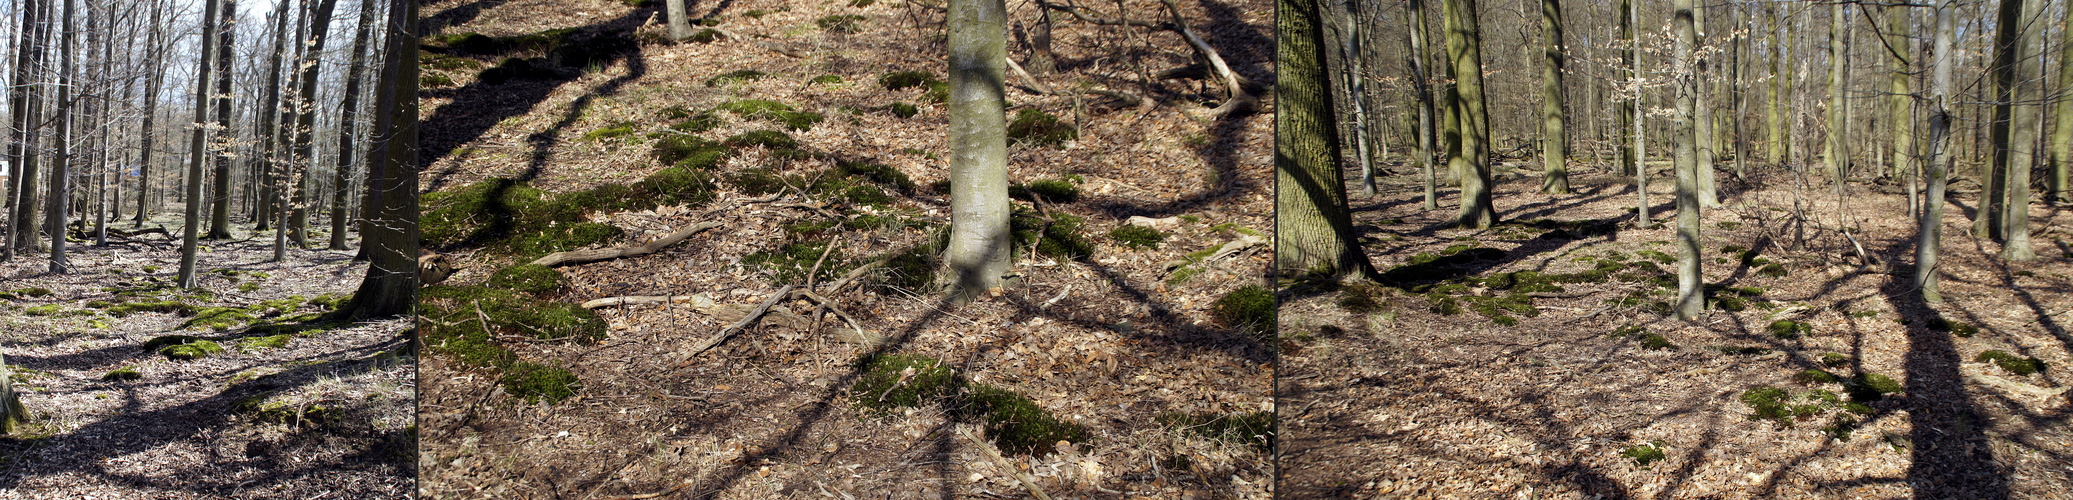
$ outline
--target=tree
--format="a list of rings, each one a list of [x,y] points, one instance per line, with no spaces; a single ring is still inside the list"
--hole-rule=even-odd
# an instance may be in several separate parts
[[[1318,0],[1285,0],[1277,2],[1277,53],[1278,68],[1275,159],[1276,185],[1276,272],[1283,274],[1313,273],[1335,277],[1371,278],[1376,275],[1353,230],[1339,157],[1342,149],[1334,118],[1333,96],[1324,63],[1327,47]]]
[[[371,151],[382,154],[381,161],[369,161],[367,217],[361,223],[362,246],[370,261],[368,272],[348,305],[340,307],[340,315],[352,318],[387,317],[408,314],[415,304],[417,286],[418,218],[417,194],[418,127],[418,29],[416,0],[392,0],[387,21],[384,64],[376,105],[377,112]]]
[[[272,189],[275,173],[280,164],[279,153],[282,148],[279,140],[284,114],[280,100],[283,93],[283,79],[289,71],[284,65],[290,39],[295,37],[289,33],[291,0],[275,0],[276,6],[271,16],[273,20],[272,41],[267,61],[263,67],[268,79],[259,95],[262,102],[258,107],[258,141],[256,154],[248,155],[244,160],[258,173],[251,182],[258,185],[258,197],[264,202],[252,205],[252,217],[255,222],[255,231],[264,231],[271,225]]]
[[[665,0],[669,30],[671,39],[677,41],[682,41],[692,36],[693,32],[690,22],[689,13],[684,0]]]
[[[2037,164],[2037,148],[2041,124],[2042,102],[2041,81],[2043,77],[2040,42],[2042,0],[2005,0],[2021,4],[2018,38],[2012,48],[2012,100],[2002,102],[2009,108],[2008,143],[1998,148],[2006,152],[2001,156],[2002,169],[2005,176],[2002,221],[2003,246],[2000,256],[2008,261],[2027,261],[2036,259],[2029,236],[2029,206],[2031,169]]]
[[[46,218],[49,222],[51,241],[49,272],[59,274],[69,272],[66,256],[67,230],[71,173],[72,118],[74,105],[72,92],[73,82],[76,30],[73,20],[74,0],[63,0],[59,15],[61,19],[60,66],[57,88],[55,126],[57,133],[57,146],[52,165]]]
[[[1824,142],[1824,159],[1828,165],[1832,180],[1836,183],[1839,194],[1845,178],[1848,160],[1844,144],[1846,129],[1844,115],[1846,103],[1844,97],[1844,79],[1843,75],[1846,46],[1844,39],[1845,21],[1845,5],[1840,2],[1830,3],[1830,28],[1828,32],[1829,54],[1829,73],[1828,87],[1829,105],[1825,111],[1826,135]]]
[[[377,4],[373,2],[362,2],[341,107],[339,142],[334,177],[330,240],[327,248],[331,250],[347,250],[346,235],[350,212],[346,207],[350,198],[355,191],[351,182],[351,172],[354,165],[355,136],[361,109],[360,98],[362,83],[366,78],[371,32],[376,22]]]
[[[1435,148],[1434,99],[1429,72],[1425,64],[1428,42],[1426,34],[1427,16],[1422,0],[1408,0],[1406,8],[1412,12],[1408,17],[1412,25],[1407,29],[1409,52],[1406,58],[1417,103],[1418,161],[1422,169],[1424,194],[1423,209],[1434,210],[1439,208],[1437,202],[1437,180],[1434,162],[1436,154]]]
[[[210,230],[208,237],[212,239],[227,239],[231,237],[228,213],[231,200],[230,167],[231,151],[227,144],[228,127],[233,105],[232,75],[231,66],[233,55],[236,11],[236,0],[221,0],[224,4],[221,9],[217,39],[218,48],[214,52],[216,66],[213,71],[216,80],[216,90],[212,97],[216,107],[216,119],[223,127],[214,130],[215,141],[219,149],[214,158],[214,188]]]
[[[955,276],[955,294],[964,300],[1000,286],[1009,264],[1010,238],[1008,227],[1010,212],[1007,189],[1004,83],[1006,48],[1005,36],[1006,14],[1003,0],[953,0],[948,7],[948,53],[951,90],[949,98],[952,198],[952,231],[945,259],[948,271]]]
[[[1362,37],[1362,24],[1358,17],[1359,7],[1355,1],[1348,0],[1341,25],[1337,27],[1344,41],[1341,51],[1349,103],[1352,108],[1354,141],[1357,160],[1361,168],[1362,176],[1361,181],[1363,195],[1373,197],[1376,193],[1374,158],[1370,154],[1369,124],[1367,120],[1368,111],[1365,105],[1365,79],[1363,73],[1364,56],[1361,43]]]
[[[1695,112],[1698,105],[1698,79],[1695,49],[1697,38],[1693,0],[1676,0],[1673,4],[1672,28],[1676,33],[1673,67],[1676,71],[1676,102],[1674,150],[1676,189],[1676,242],[1678,265],[1677,271],[1679,300],[1675,306],[1676,316],[1681,319],[1692,319],[1704,310],[1704,287],[1699,248],[1700,203],[1698,180],[1701,154]]]
[[[1775,164],[1783,164],[1789,161],[1790,146],[1785,129],[1785,108],[1790,99],[1792,78],[1786,73],[1785,64],[1787,49],[1783,35],[1785,27],[1777,15],[1776,7],[1766,6],[1765,10],[1770,23],[1769,35],[1770,61],[1769,104],[1766,109],[1769,140],[1768,159]]]
[[[1951,152],[1949,95],[1955,57],[1953,47],[1954,27],[1951,0],[1937,0],[1935,8],[1935,36],[1931,55],[1933,68],[1929,99],[1929,161],[1925,173],[1928,186],[1919,212],[1915,271],[1913,277],[1924,302],[1939,303],[1943,301],[1939,291],[1936,269],[1938,261],[1947,175],[1952,156]]]
[[[209,113],[209,88],[214,56],[218,49],[217,44],[209,43],[209,34],[218,29],[219,0],[202,0],[205,5],[200,39],[201,56],[197,71],[194,103],[195,107],[188,156],[189,167],[186,175],[185,218],[180,269],[177,275],[178,287],[193,288],[197,286],[196,265],[201,216],[205,162],[207,157],[207,139],[219,124],[211,121]]]
[[[14,139],[10,153],[12,164],[18,166],[18,172],[10,176],[9,195],[13,210],[12,243],[7,246],[4,257],[10,260],[20,251],[40,248],[41,241],[36,223],[38,211],[36,182],[38,178],[41,153],[39,149],[42,102],[42,90],[29,85],[40,74],[33,69],[42,67],[51,32],[47,17],[49,10],[44,0],[24,0],[23,5],[23,34],[14,69],[16,88],[14,101],[22,105],[13,116],[20,125],[10,128],[10,137]]]
[[[1889,90],[1892,94],[1888,122],[1892,124],[1891,156],[1894,160],[1891,166],[1893,177],[1903,179],[1908,188],[1908,199],[1911,204],[1916,200],[1914,174],[1920,169],[1914,155],[1912,110],[1914,97],[1910,86],[1911,72],[1911,50],[1909,14],[1906,8],[1884,7],[1888,16],[1884,39],[1884,47],[1890,56]],[[1910,205],[1911,213],[1915,206]]]
[[[305,174],[311,171],[310,167],[314,162],[313,147],[316,106],[316,94],[321,60],[318,56],[324,49],[329,29],[329,23],[337,0],[320,0],[315,4],[313,14],[307,16],[307,42],[301,50],[302,58],[298,66],[302,72],[298,79],[300,89],[296,104],[296,120],[294,124],[293,155],[283,177],[292,187],[291,205],[283,208],[287,218],[284,224],[298,248],[305,249],[309,248],[306,183]],[[286,253],[277,240],[275,259],[284,259]]]
[[[162,46],[166,24],[162,21],[164,1],[154,1],[146,47],[146,59],[143,70],[147,73],[144,91],[143,120],[140,131],[141,136],[139,186],[137,200],[137,212],[134,219],[134,227],[141,227],[150,212],[150,199],[155,132],[154,126],[158,93],[162,80],[165,48]]]
[[[1698,205],[1703,208],[1718,208],[1720,204],[1717,196],[1714,176],[1717,153],[1716,135],[1706,86],[1714,79],[1709,77],[1711,70],[1710,51],[1697,46],[1694,41],[1694,52],[1689,62],[1694,68],[1693,90],[1695,102],[1693,119],[1696,130],[1696,163],[1695,170]],[[1695,8],[1691,10],[1696,33],[1694,40],[1706,40],[1704,9]]]
[[[1542,132],[1541,151],[1544,167],[1543,192],[1550,194],[1569,194],[1566,162],[1568,151],[1568,137],[1566,131],[1566,100],[1563,81],[1566,62],[1566,48],[1559,0],[1541,0],[1544,60],[1542,82]]]
[[[2053,114],[2056,122],[2052,142],[2047,197],[2047,202],[2057,204],[2073,201],[2073,93],[2073,70],[2073,29],[2061,24],[2062,48],[2059,64],[2058,94],[2056,110]]]
[[[1641,67],[1640,41],[1635,33],[1639,28],[1639,6],[1630,0],[1621,0],[1621,6],[1627,16],[1622,26],[1623,38],[1627,44],[1626,48],[1628,60],[1627,80],[1633,94],[1630,111],[1632,132],[1629,141],[1633,170],[1636,179],[1637,207],[1637,226],[1645,226],[1652,223],[1651,205],[1648,201],[1648,175],[1645,159],[1645,133],[1646,113],[1644,96],[1645,82]]]
[[[1444,12],[1448,24],[1447,48],[1455,83],[1452,98],[1461,133],[1460,147],[1450,149],[1449,163],[1461,173],[1461,201],[1455,222],[1459,227],[1480,229],[1492,227],[1497,221],[1492,198],[1488,115],[1483,90],[1482,58],[1480,49],[1481,37],[1475,0],[1446,0]]]

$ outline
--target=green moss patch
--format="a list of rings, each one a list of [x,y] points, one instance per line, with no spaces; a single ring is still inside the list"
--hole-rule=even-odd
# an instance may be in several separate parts
[[[454,86],[455,84],[451,77],[440,73],[424,73],[419,76],[419,86],[422,88],[437,88]]]
[[[503,376],[499,378],[499,382],[511,396],[525,400],[529,405],[544,401],[550,404],[558,403],[570,397],[580,388],[576,376],[565,369],[557,366],[549,366],[521,361],[507,367]]]
[[[1789,340],[1799,338],[1812,332],[1812,327],[1805,323],[1781,319],[1768,324],[1765,330],[1775,338]]]
[[[965,384],[964,380],[949,366],[934,358],[910,354],[869,356],[858,361],[858,367],[863,373],[849,391],[860,406],[883,411],[917,407],[953,394]]]
[[[1019,142],[1038,145],[1056,146],[1077,138],[1077,131],[1074,126],[1060,122],[1057,117],[1041,110],[1025,108],[1019,111],[1014,119],[1007,124],[1007,136],[1010,142]]]
[[[924,71],[903,71],[884,74],[879,81],[884,88],[890,91],[897,91],[912,87],[922,86],[927,83],[935,80],[931,73]]]
[[[278,334],[274,335],[257,337],[250,337],[239,339],[238,343],[241,349],[249,351],[264,349],[285,347],[295,335],[291,334]]]
[[[1975,362],[1991,362],[2015,375],[2026,376],[2045,371],[2047,367],[2046,362],[2034,357],[2022,358],[2001,350],[1986,350],[1975,357]]]
[[[193,340],[189,342],[168,345],[158,348],[157,353],[173,360],[191,360],[203,358],[224,351],[221,346],[212,341],[206,340]]]
[[[564,278],[558,270],[546,266],[531,264],[525,264],[503,268],[493,273],[486,283],[489,287],[533,294],[551,293],[561,290],[565,285]]]
[[[1178,430],[1184,430],[1208,438],[1236,444],[1251,445],[1263,451],[1271,450],[1275,435],[1274,416],[1272,412],[1256,412],[1229,414],[1205,413],[1190,414],[1177,412],[1161,413],[1156,419],[1161,425]]]
[[[1068,179],[1043,179],[1024,184],[1011,185],[1009,189],[1010,198],[1027,201],[1032,201],[1037,198],[1049,203],[1072,203],[1078,201],[1080,192],[1077,185]]]
[[[1769,263],[1761,266],[1756,272],[1758,275],[1767,277],[1780,278],[1786,277],[1790,274],[1788,270],[1781,265],[1776,263]]]
[[[886,261],[885,266],[887,272],[884,279],[884,285],[901,289],[920,294],[934,285],[936,263],[934,253],[928,249],[918,247],[901,253]]]
[[[824,116],[818,113],[797,111],[790,106],[772,100],[749,99],[728,102],[720,105],[716,109],[733,113],[748,118],[756,118],[773,120],[785,124],[788,129],[796,131],[805,131],[824,120]],[[796,144],[788,147],[797,148]]]
[[[1072,260],[1087,259],[1093,252],[1093,246],[1080,234],[1085,220],[1070,214],[1053,211],[1049,218],[1041,217],[1018,206],[1010,218],[1010,230],[1015,249],[1033,249],[1036,254]]]
[[[862,21],[866,20],[866,16],[851,14],[838,14],[822,17],[815,22],[822,30],[836,33],[853,34],[863,31]]]
[[[985,424],[985,433],[1003,452],[1042,455],[1054,449],[1055,443],[1062,441],[1085,444],[1090,438],[1086,429],[1078,424],[1060,420],[1028,398],[1006,389],[984,384],[970,384],[970,391],[962,399],[961,413],[975,416]]]
[[[1144,249],[1156,249],[1165,238],[1165,234],[1153,228],[1126,224],[1110,231],[1109,236],[1120,244],[1129,247]]]
[[[820,262],[821,266],[814,279],[821,282],[829,281],[853,268],[854,264],[848,262],[839,249],[829,250],[827,240],[790,242],[776,249],[757,252],[744,256],[741,260],[742,264],[763,270],[769,273],[774,284],[805,284],[807,273],[812,271],[816,262]],[[825,251],[827,260],[821,261]]]
[[[744,69],[721,74],[710,78],[705,82],[705,86],[712,87],[734,83],[758,80],[768,76],[768,74],[757,70],[750,70]]]
[[[916,184],[905,174],[896,168],[884,164],[868,162],[840,161],[837,168],[839,173],[845,176],[870,182],[894,189],[904,194],[912,194],[916,188]]]
[[[141,373],[135,370],[134,367],[126,366],[106,373],[101,379],[105,381],[132,381],[142,379]]]
[[[919,108],[915,105],[903,102],[894,102],[887,105],[882,109],[894,116],[903,119],[911,118],[919,113]]]
[[[632,135],[635,131],[635,123],[627,121],[620,121],[599,129],[586,133],[581,137],[585,140],[596,141],[607,139],[627,137]]]
[[[810,85],[834,85],[844,83],[844,79],[840,75],[830,74],[826,74],[810,78],[806,83]]]
[[[735,135],[725,139],[722,143],[728,146],[738,148],[757,146],[773,149],[795,149],[799,147],[799,143],[789,135],[779,131],[771,130],[758,130]]]
[[[1959,337],[1970,338],[1978,333],[1978,327],[1969,324],[1953,322],[1939,316],[1929,320],[1927,325],[1931,330],[1949,332]]]
[[[1635,445],[1623,449],[1619,454],[1634,460],[1637,467],[1648,468],[1654,463],[1666,458],[1663,448],[1663,441],[1657,440],[1652,442]]]
[[[1275,330],[1276,304],[1273,294],[1264,288],[1257,285],[1247,285],[1227,293],[1213,303],[1212,308],[1215,317],[1224,324],[1247,334],[1262,342],[1271,337]]]
[[[56,315],[61,311],[61,307],[56,304],[49,304],[45,305],[28,307],[23,310],[23,314],[27,316],[51,316]]]

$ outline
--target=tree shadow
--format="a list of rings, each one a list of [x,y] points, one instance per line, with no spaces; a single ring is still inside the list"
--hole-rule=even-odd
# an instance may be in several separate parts
[[[1981,415],[1958,368],[1964,360],[1948,333],[1930,328],[1932,321],[1942,319],[1942,315],[1921,301],[1910,280],[1887,280],[1880,288],[1905,320],[1904,328],[1909,347],[1903,357],[1903,367],[1908,381],[1906,405],[1910,421],[1911,459],[1906,480],[1914,487],[1914,498],[2009,498],[2009,486],[1986,435],[1987,422]]]

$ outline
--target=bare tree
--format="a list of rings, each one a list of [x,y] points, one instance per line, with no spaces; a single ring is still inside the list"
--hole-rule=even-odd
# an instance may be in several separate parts
[[[1559,0],[1541,0],[1544,60],[1542,82],[1543,88],[1541,109],[1543,134],[1541,146],[1544,168],[1542,191],[1551,194],[1569,194],[1567,168],[1568,144],[1565,88],[1563,81],[1566,62],[1566,48]]]
[[[1497,220],[1492,199],[1491,182],[1489,119],[1483,86],[1481,35],[1475,0],[1445,0],[1443,12],[1447,20],[1447,49],[1455,82],[1452,99],[1460,130],[1460,147],[1450,148],[1449,164],[1461,173],[1461,200],[1455,223],[1464,228],[1487,228],[1496,224]]]
[[[1935,8],[1935,32],[1932,53],[1932,79],[1928,103],[1930,107],[1928,124],[1930,153],[1925,175],[1928,185],[1918,221],[1918,245],[1916,251],[1916,266],[1913,277],[1925,302],[1942,303],[1936,271],[1940,250],[1942,216],[1949,166],[1952,160],[1951,121],[1949,95],[1955,58],[1953,40],[1955,29],[1952,0],[1937,0]]]
[[[366,62],[370,56],[370,35],[377,21],[378,3],[366,0],[360,4],[360,11],[341,106],[339,142],[334,178],[330,236],[328,250],[347,250],[346,235],[351,212],[347,207],[354,191],[350,176],[355,164],[354,159],[356,132],[362,105],[359,99],[368,68]]]
[[[66,258],[67,228],[71,173],[70,169],[73,125],[71,120],[75,103],[73,98],[75,45],[77,36],[74,21],[74,0],[63,0],[59,16],[61,21],[60,66],[56,92],[57,109],[54,124],[57,134],[57,145],[52,166],[46,217],[51,235],[51,250],[48,271],[55,274],[67,273],[69,266]]]
[[[1004,88],[1005,60],[1005,6],[1002,0],[954,0],[948,5],[950,86],[949,99],[953,228],[945,258],[948,271],[956,277],[956,295],[967,299],[1000,285],[1009,263],[1010,244],[1007,187]]]
[[[1340,160],[1342,148],[1334,117],[1335,108],[1324,56],[1330,44],[1326,42],[1322,16],[1317,0],[1289,0],[1277,2],[1277,47],[1280,77],[1276,86],[1276,214],[1275,267],[1280,274],[1316,273],[1334,277],[1372,278],[1375,270],[1353,234]]]
[[[195,109],[189,148],[185,201],[185,221],[180,268],[177,275],[178,286],[185,288],[197,287],[196,266],[199,233],[202,222],[201,207],[203,203],[204,164],[207,160],[208,139],[221,124],[217,121],[212,121],[209,112],[211,102],[209,89],[218,45],[210,42],[210,34],[218,30],[219,4],[228,0],[202,0],[205,6],[199,44],[201,51],[197,72],[194,99]]]
[[[370,264],[366,275],[349,304],[339,308],[340,315],[352,318],[390,317],[411,312],[417,291],[418,211],[417,197],[418,123],[417,91],[418,87],[417,0],[392,0],[387,21],[384,64],[376,105],[377,113],[370,150],[383,154],[379,161],[369,161],[367,216],[361,223],[363,252],[369,255]]]
[[[1694,0],[1674,0],[1671,30],[1675,32],[1673,63],[1675,74],[1674,165],[1676,184],[1676,224],[1677,274],[1679,299],[1675,307],[1676,316],[1680,319],[1696,318],[1704,310],[1704,285],[1699,252],[1701,203],[1697,185],[1702,152],[1698,148],[1700,139],[1695,118],[1695,110],[1698,106],[1698,79],[1695,49],[1697,42]]]

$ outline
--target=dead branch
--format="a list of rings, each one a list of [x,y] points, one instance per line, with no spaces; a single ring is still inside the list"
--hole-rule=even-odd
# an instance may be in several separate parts
[[[863,328],[857,320],[848,314],[833,301],[808,289],[793,291],[793,298],[802,298],[814,301],[819,305],[819,309],[823,309],[834,314],[848,324],[855,335],[856,339],[845,339],[843,340],[864,345],[876,345],[881,339],[870,334]]]
[[[1008,67],[1015,74],[1021,77],[1029,83],[1039,94],[1048,95],[1054,95],[1056,92],[1027,72],[1010,57],[1003,57]]]
[[[587,309],[594,309],[606,307],[649,304],[666,303],[692,303],[694,308],[702,310],[712,307],[716,304],[709,298],[703,295],[683,295],[681,296],[618,296],[595,299],[581,303],[580,307]]]
[[[1223,244],[1213,254],[1198,261],[1184,259],[1166,262],[1162,267],[1169,272],[1191,264],[1206,265],[1217,260],[1266,243],[1266,239],[1262,237],[1248,234],[1238,239]]]
[[[805,288],[807,290],[812,290],[817,282],[816,278],[818,273],[825,261],[835,248],[839,246],[842,240],[838,239],[832,239],[826,246],[822,254],[816,261],[808,273]]]
[[[691,358],[723,342],[760,318],[774,305],[781,300],[790,296],[793,289],[793,285],[786,285],[767,297],[763,303],[732,325],[697,345],[692,348],[685,361],[677,366],[682,367],[689,363]]]
[[[716,222],[705,222],[682,228],[660,239],[645,244],[623,247],[570,251],[553,253],[532,262],[532,264],[552,267],[568,263],[580,263],[644,255],[656,252],[663,248],[682,241],[699,232],[721,226]]]
[[[1004,458],[992,444],[974,435],[967,426],[958,426],[958,431],[966,438],[974,442],[995,464],[1012,473],[1021,484],[1029,490],[1031,494],[1039,500],[1050,500],[1049,496],[1039,488],[1034,479],[1025,472],[1020,471],[1013,463]]]
[[[1225,84],[1230,97],[1224,103],[1210,113],[1219,118],[1251,109],[1257,104],[1258,98],[1248,91],[1249,82],[1231,70],[1219,53],[1194,32],[1182,17],[1178,7],[1174,0],[1161,0],[1172,16],[1172,29],[1182,35],[1194,49],[1208,61],[1215,72]]]

